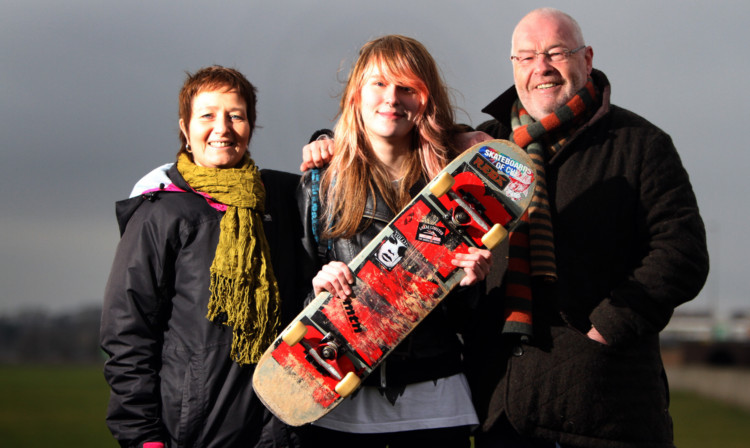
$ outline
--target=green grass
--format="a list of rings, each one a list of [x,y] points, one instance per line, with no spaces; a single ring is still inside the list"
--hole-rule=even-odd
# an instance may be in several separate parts
[[[677,448],[699,448],[711,447],[734,448],[747,448],[750,444],[750,412],[742,409],[713,400],[707,399],[686,391],[672,391],[670,411],[674,420],[675,432],[675,444]]]
[[[33,447],[49,447],[104,448],[117,446],[104,423],[108,393],[108,387],[103,378],[100,367],[14,367],[0,366],[0,438],[2,445],[16,448]],[[678,448],[701,448],[719,446],[723,448],[746,447],[750,444],[750,412],[687,392],[673,390],[671,411],[675,424],[675,443]]]
[[[104,420],[108,397],[108,387],[101,372],[101,367],[0,367],[0,433],[3,446],[19,448],[24,447],[51,447],[102,448],[118,446],[107,429]]]

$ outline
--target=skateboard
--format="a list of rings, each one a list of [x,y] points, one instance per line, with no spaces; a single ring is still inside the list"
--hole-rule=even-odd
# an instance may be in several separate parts
[[[254,389],[267,408],[288,425],[299,426],[319,419],[357,389],[361,383],[411,331],[440,303],[465,275],[464,270],[450,264],[456,252],[467,253],[470,246],[491,249],[497,246],[517,224],[530,203],[535,184],[535,173],[526,152],[507,140],[490,140],[471,147],[442,170],[348,265],[356,279],[352,286],[353,296],[342,299],[325,292],[317,295],[269,347],[256,366],[253,378]]]

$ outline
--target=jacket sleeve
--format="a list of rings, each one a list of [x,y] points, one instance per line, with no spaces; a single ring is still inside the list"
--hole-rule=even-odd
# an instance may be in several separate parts
[[[477,128],[478,132],[479,131],[485,132],[490,135],[494,138],[501,139],[505,139],[509,138],[509,130],[504,127],[498,120],[489,120],[480,124]]]
[[[302,247],[302,226],[297,205],[297,191],[299,187],[300,175],[265,169],[261,171],[266,189],[266,209],[273,217],[273,221],[264,224],[265,234],[271,248],[271,255],[274,271],[281,295],[282,305],[282,321],[284,325],[295,317],[302,309],[304,305],[304,300],[311,288],[311,279],[314,274],[307,258],[307,253]]]
[[[649,136],[639,164],[639,200],[643,222],[636,223],[640,240],[633,243],[639,245],[644,256],[634,264],[627,281],[612,290],[610,296],[601,302],[590,315],[591,322],[610,344],[616,345],[630,341],[640,336],[656,334],[666,326],[677,306],[694,298],[704,285],[708,272],[708,255],[704,227],[688,175],[669,136],[659,131]]]
[[[100,332],[101,347],[109,357],[105,364],[104,373],[111,390],[107,414],[107,423],[114,436],[123,447],[139,446],[144,442],[165,441],[160,415],[159,371],[160,367],[163,324],[160,320],[160,309],[164,301],[163,277],[168,245],[163,236],[165,232],[148,219],[147,207],[141,206],[132,216],[119,242],[105,292]]]

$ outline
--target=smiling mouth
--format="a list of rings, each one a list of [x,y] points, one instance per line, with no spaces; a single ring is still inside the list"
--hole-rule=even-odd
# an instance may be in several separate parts
[[[388,120],[399,120],[405,117],[405,116],[406,115],[393,112],[382,112],[381,111],[380,116]]]
[[[550,83],[546,83],[540,84],[535,87],[536,90],[544,90],[556,87],[560,85],[561,84],[551,82]]]
[[[209,145],[213,147],[220,148],[224,148],[236,146],[234,142],[210,142]]]

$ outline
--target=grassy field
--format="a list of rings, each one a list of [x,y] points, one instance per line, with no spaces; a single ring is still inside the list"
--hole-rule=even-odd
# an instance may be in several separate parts
[[[104,423],[108,394],[108,387],[101,372],[101,367],[0,367],[0,438],[4,447],[78,447],[105,448],[118,446],[110,434]]]
[[[2,445],[16,448],[35,447],[54,447],[98,448],[117,447],[104,423],[108,389],[99,367],[0,367],[0,438]],[[673,395],[671,411],[675,422],[675,443],[678,448],[701,448],[717,446],[724,448],[750,447],[750,412],[699,397],[691,393],[676,391]]]
[[[675,430],[675,444],[677,448],[710,447],[735,448],[746,448],[750,446],[750,412],[715,401],[706,399],[685,391],[673,391],[670,411],[674,420]]]

